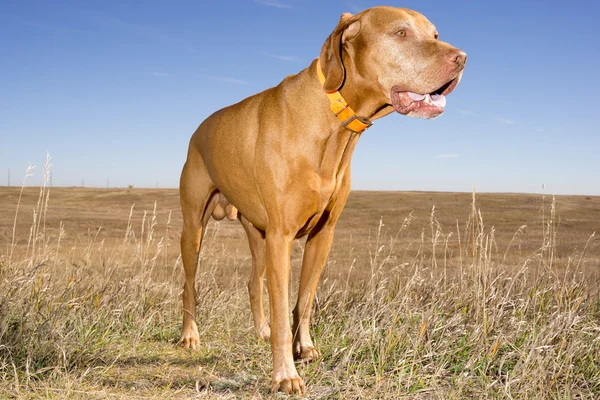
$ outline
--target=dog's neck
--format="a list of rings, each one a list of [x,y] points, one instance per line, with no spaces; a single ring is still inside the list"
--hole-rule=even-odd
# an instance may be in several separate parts
[[[348,170],[354,149],[361,134],[346,129],[332,111],[330,101],[317,75],[317,64],[316,59],[311,65],[299,74],[308,74],[310,86],[303,89],[303,96],[309,96],[306,101],[314,107],[314,113],[326,117],[329,124],[329,130],[311,132],[312,140],[323,142],[322,147],[323,151],[319,158],[321,160],[319,170],[322,178],[330,182],[337,182],[335,187],[339,187],[341,180]],[[340,92],[348,104],[354,111],[356,115],[363,117],[369,117],[375,113],[376,109],[370,113],[370,108],[375,106],[371,104],[363,104],[357,101],[357,93],[347,91]]]
[[[346,100],[360,116],[373,121],[389,114],[394,111],[392,105],[388,103],[388,99],[382,94],[381,90],[376,83],[368,81],[354,68],[351,62],[346,68],[345,80],[342,87],[339,91]]]
[[[367,120],[373,121],[391,113],[394,107],[387,103],[387,99],[383,96],[377,86],[369,82],[352,69],[347,69],[346,76],[343,86],[338,92],[347,103],[349,107],[353,110],[355,115]],[[317,92],[322,92],[318,97],[322,99],[327,99],[322,84],[318,77],[318,68],[320,67],[316,59],[305,71],[310,75],[311,81],[315,84]],[[343,129],[338,118],[330,118],[332,125],[332,132],[339,128]],[[329,101],[321,101],[324,107],[329,108]],[[330,115],[335,116],[332,110]]]

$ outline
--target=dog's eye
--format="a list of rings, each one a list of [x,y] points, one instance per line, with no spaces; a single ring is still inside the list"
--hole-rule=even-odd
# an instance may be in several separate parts
[[[434,39],[438,40],[437,39],[439,38],[439,34],[437,33],[434,34]]]
[[[406,35],[406,31],[405,30],[401,30],[397,32],[397,35],[403,37],[407,36]]]

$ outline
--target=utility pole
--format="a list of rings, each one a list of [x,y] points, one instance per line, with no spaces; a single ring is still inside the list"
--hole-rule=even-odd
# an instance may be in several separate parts
[[[11,184],[10,180],[11,176],[10,175],[11,171],[9,167],[8,170],[8,182],[7,186],[11,187],[10,186]]]

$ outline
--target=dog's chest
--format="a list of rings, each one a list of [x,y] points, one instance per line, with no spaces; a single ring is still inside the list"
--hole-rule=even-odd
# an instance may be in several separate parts
[[[348,194],[348,189],[344,184],[344,176],[340,176],[339,178],[326,180],[322,179],[319,194],[319,201],[315,203],[319,205],[308,219],[298,233],[296,237],[302,237],[309,233],[328,218],[331,211],[338,201],[345,202]]]

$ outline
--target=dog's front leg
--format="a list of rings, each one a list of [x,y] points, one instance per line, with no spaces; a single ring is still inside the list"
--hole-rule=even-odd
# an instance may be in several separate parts
[[[288,297],[291,247],[294,236],[275,231],[267,231],[266,236],[267,247],[266,258],[267,285],[269,294],[269,300],[271,327],[270,341],[273,358],[273,366],[272,387],[273,393],[279,390],[288,393],[302,394],[305,390],[305,386],[303,381],[299,376],[295,368],[292,351],[292,333],[290,327]]]
[[[319,357],[319,353],[314,345],[309,332],[311,313],[320,276],[327,259],[334,235],[334,229],[346,202],[350,189],[350,173],[348,172],[344,177],[334,205],[327,215],[321,217],[323,223],[317,227],[309,234],[306,244],[303,258],[297,302],[293,312],[294,319],[293,326],[293,353],[295,358],[307,361],[313,360]]]
[[[308,238],[305,249],[301,272],[297,304],[293,312],[293,353],[295,358],[307,361],[311,361],[319,358],[319,353],[313,343],[309,331],[311,313],[317,287],[321,273],[326,262],[334,235],[335,221],[328,223],[315,234],[311,233]]]

